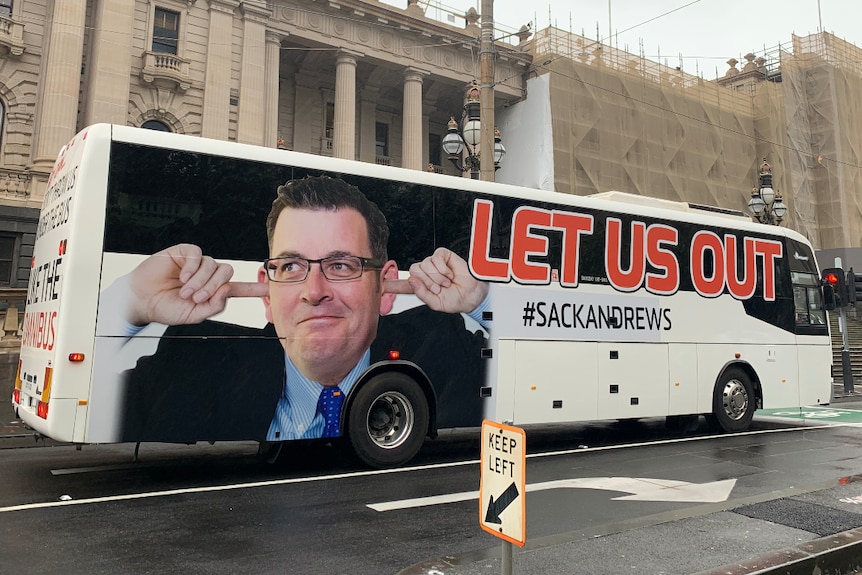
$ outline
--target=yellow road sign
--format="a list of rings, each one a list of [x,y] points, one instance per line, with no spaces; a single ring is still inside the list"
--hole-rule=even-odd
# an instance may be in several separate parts
[[[523,546],[526,540],[525,525],[525,486],[526,437],[523,429],[487,420],[482,422],[481,471],[479,502],[479,522],[482,529],[516,545]]]

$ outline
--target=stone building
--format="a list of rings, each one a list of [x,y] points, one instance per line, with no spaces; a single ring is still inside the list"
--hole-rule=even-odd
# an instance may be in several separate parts
[[[443,158],[440,144],[451,115],[461,115],[466,88],[479,76],[479,16],[472,10],[458,19],[462,26],[427,18],[417,0],[406,0],[403,10],[372,0],[341,0],[337,3],[312,0],[0,0],[0,287],[26,287],[35,227],[47,177],[60,148],[79,130],[89,124],[106,122],[391,165],[455,174],[455,169]],[[496,42],[496,107],[501,109],[524,97],[524,77],[532,57],[514,42]]]
[[[77,131],[91,123],[108,122],[306,152],[457,175],[440,147],[450,117],[461,114],[466,86],[479,77],[479,17],[472,9],[454,24],[429,17],[418,0],[404,0],[404,9],[369,0],[0,0],[0,286],[25,287],[28,278],[30,249],[45,181],[58,150]],[[794,38],[786,49],[759,56],[747,55],[745,65],[730,59],[727,74],[713,82],[551,26],[531,36],[528,30],[495,43],[495,114],[509,152],[497,180],[582,195],[615,190],[745,211],[763,159],[767,158],[789,210],[782,223],[803,232],[820,251],[862,246],[862,157],[862,50],[825,33]]]

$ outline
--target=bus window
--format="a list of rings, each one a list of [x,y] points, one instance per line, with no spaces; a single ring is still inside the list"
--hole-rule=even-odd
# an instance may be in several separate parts
[[[812,327],[822,326],[819,331],[825,330],[826,320],[826,313],[823,308],[821,294],[819,288],[819,279],[815,274],[798,272],[792,272],[795,315],[795,321],[798,333],[809,333]]]

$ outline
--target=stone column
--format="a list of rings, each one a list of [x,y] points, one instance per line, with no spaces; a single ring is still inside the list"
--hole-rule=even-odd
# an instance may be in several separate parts
[[[210,9],[209,30],[206,59],[206,69],[201,136],[206,137],[227,140],[229,135],[230,94],[230,86],[232,63],[233,14],[239,4],[239,0],[210,0],[209,5]]]
[[[266,109],[266,65],[267,61],[266,44],[266,22],[271,14],[270,10],[254,6],[246,1],[239,6],[243,19],[243,41],[241,62],[237,136],[237,142],[259,145],[274,146],[276,141],[265,141]]]
[[[84,101],[83,125],[104,122],[123,125],[127,124],[129,112],[131,49],[129,38],[133,36],[134,13],[135,5],[124,0],[103,0],[95,5],[94,24],[92,35],[91,57],[88,64],[88,79]]]
[[[345,51],[341,51],[337,57],[336,74],[333,150],[333,157],[355,160],[356,94],[356,71],[357,59],[361,54]]]
[[[427,167],[423,165],[423,141],[422,88],[423,76],[428,75],[428,72],[413,68],[406,68],[404,75],[402,132],[402,167],[421,171]]]
[[[49,173],[59,151],[76,134],[84,37],[86,3],[79,0],[55,0],[52,16],[49,20],[50,29],[45,36],[43,71],[40,99],[35,116],[37,123],[35,133],[37,140],[33,165],[35,171]]]
[[[265,95],[264,145],[270,147],[276,146],[278,137],[279,97],[280,60],[281,36],[268,31],[266,35],[266,44],[265,85],[264,89]]]

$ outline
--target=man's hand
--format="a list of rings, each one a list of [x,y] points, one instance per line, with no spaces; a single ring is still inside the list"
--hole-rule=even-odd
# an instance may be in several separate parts
[[[470,273],[466,261],[447,248],[438,248],[433,254],[422,261],[414,264],[409,269],[410,275],[409,282],[416,296],[432,310],[450,313],[469,313],[479,306],[488,293],[488,283],[475,279]]]
[[[179,244],[152,255],[135,268],[129,275],[129,285],[132,292],[126,319],[134,325],[145,325],[152,322],[174,325],[198,323],[224,310],[232,287],[228,282],[233,274],[233,268],[228,264],[219,263],[208,256],[203,256],[199,247],[191,244]]]

